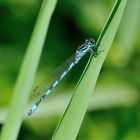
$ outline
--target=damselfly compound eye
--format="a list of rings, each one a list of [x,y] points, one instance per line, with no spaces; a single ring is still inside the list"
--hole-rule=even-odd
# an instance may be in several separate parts
[[[85,45],[90,46],[91,46],[91,47],[95,45],[95,40],[91,39],[86,39],[85,41]]]

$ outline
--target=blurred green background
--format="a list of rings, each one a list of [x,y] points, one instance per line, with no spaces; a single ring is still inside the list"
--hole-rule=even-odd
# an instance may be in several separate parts
[[[140,59],[140,38],[139,40],[140,32],[140,0],[135,0],[133,1],[128,1],[119,29],[110,51],[101,71],[96,87],[95,93],[94,93],[86,115],[77,138],[79,140],[140,140]],[[41,81],[49,75],[62,63],[75,52],[76,48],[83,42],[85,38],[91,38],[97,39],[113,6],[115,0],[68,0],[59,0],[51,21],[47,38],[44,47],[37,73],[33,88]],[[41,0],[37,1],[30,0],[1,0],[0,3],[0,131],[5,120],[8,109],[8,105],[12,96],[13,90],[26,49],[29,40],[37,17],[40,6],[42,2]],[[69,101],[75,86],[88,60],[89,56],[86,56],[70,73],[67,77],[58,87],[54,92],[56,93],[48,103],[42,105],[36,113],[31,117],[26,116],[31,104],[35,101],[36,95],[31,93],[30,103],[27,106],[24,119],[18,138],[24,140],[43,140],[50,139]]]

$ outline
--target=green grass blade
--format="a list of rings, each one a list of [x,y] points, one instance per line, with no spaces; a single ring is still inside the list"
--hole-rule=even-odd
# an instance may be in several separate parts
[[[11,101],[10,108],[9,112],[8,117],[3,127],[0,139],[3,140],[15,140],[17,137],[19,132],[23,117],[25,107],[27,104],[27,100],[28,102],[29,95],[33,82],[35,75],[36,70],[39,62],[40,57],[44,43],[46,35],[50,21],[51,17],[55,7],[57,0],[44,0],[41,7],[39,14],[33,33],[30,41],[28,47],[23,63],[21,67],[20,71],[16,84],[13,96]]]
[[[76,138],[86,111],[93,92],[98,76],[104,61],[109,50],[111,46],[117,30],[126,4],[127,0],[117,0],[113,9],[107,21],[103,30],[100,35],[96,45],[100,47],[98,48],[101,50],[105,50],[96,58],[95,58],[92,56],[78,84],[66,111],[63,116],[52,138],[52,140],[73,140]]]

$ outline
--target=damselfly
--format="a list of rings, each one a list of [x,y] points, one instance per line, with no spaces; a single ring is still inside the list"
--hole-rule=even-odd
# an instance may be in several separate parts
[[[98,54],[98,48],[95,47],[95,41],[92,39],[86,39],[84,43],[85,44],[83,44],[77,49],[75,54],[69,59],[65,62],[60,71],[59,73],[58,71],[59,74],[55,80],[54,78],[54,80],[50,87],[47,90],[46,87],[45,82],[43,82],[38,86],[35,88],[35,93],[36,91],[38,95],[39,94],[41,93],[42,95],[38,101],[34,104],[28,113],[28,115],[31,115],[34,111],[35,113],[35,111],[40,104],[52,91],[60,82],[74,66],[79,62],[82,57],[83,57],[88,53],[90,53],[94,55],[95,56],[99,55]]]

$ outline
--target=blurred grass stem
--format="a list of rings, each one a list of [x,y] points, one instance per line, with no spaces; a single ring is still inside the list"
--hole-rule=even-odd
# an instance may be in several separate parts
[[[37,21],[33,32],[23,61],[15,87],[12,99],[11,100],[10,107],[7,119],[2,129],[2,131],[0,139],[3,140],[16,140],[19,132],[23,117],[25,106],[26,108],[27,102],[30,94],[31,89],[34,79],[37,68],[42,50],[45,40],[49,25],[51,17],[55,7],[57,0],[44,0],[41,7]]]

